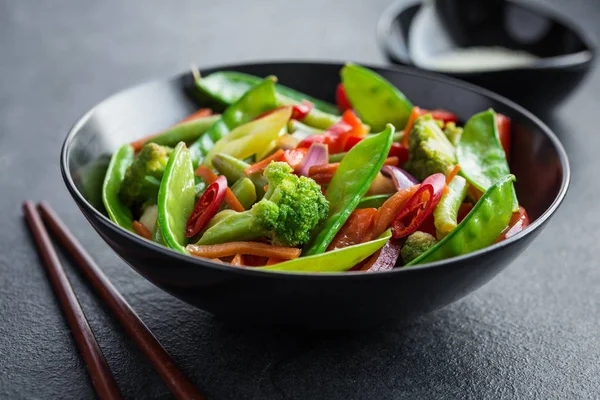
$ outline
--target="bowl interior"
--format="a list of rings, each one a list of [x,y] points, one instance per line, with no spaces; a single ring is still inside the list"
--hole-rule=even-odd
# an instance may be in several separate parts
[[[193,81],[190,73],[169,80],[153,82],[126,90],[104,101],[89,112],[77,123],[67,138],[63,151],[62,165],[69,185],[73,184],[72,193],[81,200],[80,204],[98,217],[108,221],[103,214],[100,190],[110,154],[122,144],[165,129],[189,114],[199,106],[194,99]],[[403,91],[413,103],[426,108],[443,108],[454,111],[463,122],[474,114],[490,107],[511,118],[513,133],[509,158],[512,171],[517,177],[516,187],[520,201],[534,220],[540,217],[555,203],[560,202],[568,184],[568,168],[566,156],[560,144],[547,127],[529,113],[507,100],[477,87],[454,80],[443,78],[406,69],[394,70],[373,68]],[[260,76],[276,75],[281,83],[322,99],[332,101],[339,78],[340,64],[306,63],[269,63],[232,66],[200,71],[204,75],[216,70],[235,70]]]
[[[592,49],[583,36],[559,16],[541,8],[510,0],[491,0],[483,2],[476,0],[438,0],[434,4],[424,5],[419,2],[408,4],[400,2],[388,9],[382,18],[380,29],[381,40],[385,41],[388,53],[396,62],[409,65],[413,64],[426,69],[443,71],[442,67],[436,68],[435,60],[439,55],[461,49],[480,47],[504,48],[528,53],[540,59],[522,63],[526,65],[530,62],[530,67],[541,66],[547,67],[552,65],[559,67],[586,62],[592,58]],[[465,72],[469,70],[476,71],[477,67],[465,67],[460,70],[448,70],[444,72]],[[502,64],[497,68],[502,69]]]

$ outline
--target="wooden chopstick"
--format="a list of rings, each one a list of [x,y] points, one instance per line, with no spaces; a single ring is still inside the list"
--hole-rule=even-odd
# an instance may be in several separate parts
[[[123,399],[115,380],[101,351],[59,259],[49,236],[33,203],[28,201],[23,204],[24,214],[34,238],[51,283],[76,343],[89,372],[92,383],[100,399]]]
[[[126,331],[149,361],[155,370],[177,399],[204,399],[200,393],[177,366],[174,361],[131,307],[107,278],[84,248],[70,232],[66,226],[47,203],[41,202],[39,208],[42,218],[56,237],[76,262],[76,266],[81,271],[104,302],[113,312]]]

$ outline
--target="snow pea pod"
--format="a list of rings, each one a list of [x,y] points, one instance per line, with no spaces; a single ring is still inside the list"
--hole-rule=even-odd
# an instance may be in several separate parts
[[[250,208],[257,200],[256,189],[252,181],[248,178],[242,178],[236,182],[232,185],[231,189],[234,194],[239,201],[246,210]]]
[[[325,253],[299,258],[273,265],[255,268],[260,270],[294,272],[342,272],[348,270],[377,251],[387,243],[391,236],[391,230],[387,230],[377,239],[367,242],[330,251]]]
[[[102,190],[102,200],[105,208],[110,219],[118,225],[128,230],[133,231],[132,227],[133,221],[131,210],[122,203],[119,196],[119,192],[127,169],[133,162],[134,156],[134,149],[128,144],[121,146],[112,156],[104,179]]]
[[[195,80],[196,85],[200,91],[209,96],[228,106],[236,102],[247,91],[254,86],[262,81],[262,78],[253,75],[232,71],[219,71]],[[329,114],[337,115],[339,112],[336,106],[324,101],[280,84],[276,84],[276,90],[279,98],[285,98],[300,102],[305,99],[312,103],[315,108]],[[280,99],[282,103],[284,103],[285,99]]]
[[[434,223],[438,239],[442,238],[448,234],[458,226],[458,212],[460,207],[466,196],[468,187],[467,181],[460,176],[455,176],[447,186],[448,190],[448,193],[444,194],[435,210],[433,211]]]
[[[190,152],[194,166],[198,165],[214,146],[217,142],[227,135],[234,129],[253,120],[260,115],[277,107],[275,95],[275,77],[268,77],[245,93],[240,99],[225,110],[217,122],[210,127],[207,132],[190,146]]]
[[[356,208],[379,208],[388,199],[393,195],[390,194],[382,194],[378,195],[368,196],[362,198]]]
[[[426,252],[410,262],[407,266],[437,261],[469,253],[483,248],[493,244],[499,235],[507,227],[512,215],[512,203],[514,175],[507,175],[496,182],[486,191],[471,211],[456,228]]]
[[[157,220],[162,238],[168,247],[183,253],[188,253],[185,249],[187,242],[185,231],[187,221],[193,211],[195,204],[195,189],[194,172],[191,159],[190,152],[182,141],[175,148],[168,162],[160,185],[160,189],[158,195],[158,216]]]
[[[205,134],[220,117],[218,114],[206,117],[197,119],[191,121],[178,124],[168,129],[149,139],[146,143],[154,143],[165,146],[174,147],[180,142],[192,143],[199,139],[201,135]]]
[[[250,167],[250,164],[229,155],[220,153],[213,158],[213,165],[216,170],[227,178],[229,184],[233,184],[239,180],[246,177],[245,170],[246,168]],[[259,200],[265,195],[264,186],[268,184],[267,179],[260,173],[255,173],[248,176],[248,177],[255,186],[257,197]]]
[[[496,121],[496,113],[490,109],[473,116],[469,119],[464,127],[462,135],[457,147],[457,159],[461,169],[460,173],[474,186],[483,193],[497,181],[510,173],[510,169],[502,146],[499,138]],[[513,211],[518,211],[518,201],[516,197],[516,193],[513,188]]]
[[[349,63],[341,69],[340,74],[346,93],[354,109],[359,115],[362,121],[376,131],[384,129],[387,123],[392,123],[398,131],[405,127],[413,107],[412,103],[407,99],[403,93],[377,73],[361,66]]]
[[[342,160],[326,190],[326,198],[330,203],[329,215],[321,229],[313,233],[313,239],[309,247],[305,251],[305,255],[313,255],[323,253],[346,221],[361,199],[367,192],[382,166],[391,147],[395,127],[389,123],[384,130],[375,136],[364,139],[354,146]]]

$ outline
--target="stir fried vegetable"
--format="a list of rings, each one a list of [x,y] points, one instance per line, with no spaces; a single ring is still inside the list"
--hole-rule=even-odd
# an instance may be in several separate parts
[[[341,81],[335,89],[336,106],[277,83],[275,77],[262,78],[231,71],[216,72],[205,77],[195,76],[201,108],[175,126],[122,146],[114,153],[107,168],[101,195],[105,213],[117,224],[139,236],[182,253],[226,263],[239,268],[289,272],[379,272],[464,255],[506,239],[525,229],[530,221],[525,209],[518,203],[507,158],[510,148],[510,119],[489,109],[473,116],[463,126],[458,116],[447,110],[421,108],[428,104],[414,105],[396,87],[374,71],[350,63],[340,70]]]

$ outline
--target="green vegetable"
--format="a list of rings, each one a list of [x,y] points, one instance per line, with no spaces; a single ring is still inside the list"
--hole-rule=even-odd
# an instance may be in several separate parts
[[[290,119],[288,123],[288,132],[299,139],[303,139],[311,135],[316,134],[320,134],[324,133],[324,130],[314,128],[294,119]]]
[[[107,215],[106,209],[103,203],[103,185],[111,158],[110,155],[105,154],[92,161],[79,169],[76,173],[74,180],[77,187],[86,199],[95,208]]]
[[[156,204],[161,179],[170,156],[172,152],[172,148],[158,145],[154,143],[148,143],[143,147],[138,156],[127,170],[119,194],[122,202],[129,207],[143,207],[149,204]]]
[[[228,106],[234,103],[238,100],[251,88],[262,81],[262,78],[253,75],[232,71],[218,71],[207,76],[196,79],[196,85],[204,94],[209,96]],[[317,109],[327,113],[336,115],[339,111],[335,105],[329,103],[290,88],[280,84],[276,84],[277,95],[299,102],[304,99],[310,101],[314,106]]]
[[[349,100],[363,122],[371,126],[372,130],[377,131],[383,130],[387,123],[392,123],[398,131],[404,128],[410,115],[413,105],[395,86],[373,71],[355,64],[346,64],[340,72],[342,81]]]
[[[327,113],[322,111],[317,108],[314,108],[302,119],[302,123],[311,127],[324,130],[328,128],[339,121],[340,117],[337,115]],[[299,104],[300,102],[277,93],[277,97],[278,105],[292,105]]]
[[[484,192],[500,179],[511,173],[505,153],[499,139],[495,112],[491,109],[475,115],[467,121],[461,139],[457,148],[457,154],[458,162],[461,168],[460,173],[474,186],[481,191]],[[513,212],[518,211],[519,205],[513,188]]]
[[[356,208],[358,209],[363,208],[379,208],[385,201],[391,197],[391,194],[382,194],[380,195],[376,195],[363,197],[358,204]]]
[[[407,264],[414,260],[434,246],[437,242],[437,239],[432,235],[421,231],[417,231],[412,234],[408,236],[401,250],[400,254],[404,263]]]
[[[513,182],[516,178],[512,175],[508,175],[499,180],[486,191],[472,210],[454,230],[426,252],[406,265],[414,265],[432,262],[469,253],[493,244],[502,231],[507,227],[512,215]]]
[[[180,142],[175,148],[172,155],[169,160],[162,179],[158,196],[158,225],[164,241],[168,247],[183,253],[188,253],[185,249],[187,242],[185,231],[186,224],[192,212],[195,205],[194,174],[190,153],[184,143]]]
[[[229,185],[231,185],[240,180],[246,177],[245,170],[250,164],[223,153],[220,153],[215,155],[212,161],[214,167],[220,174],[225,176]],[[268,183],[266,178],[260,173],[255,173],[248,176],[255,186],[257,197],[260,200],[265,194],[264,188]]]
[[[389,240],[391,236],[391,230],[387,230],[377,239],[367,242],[334,250],[325,253],[299,258],[273,265],[255,268],[260,270],[294,272],[339,272],[346,271],[355,265],[359,263],[374,253],[386,244]]]
[[[128,168],[133,163],[134,151],[130,145],[126,144],[119,148],[112,156],[107,169],[102,188],[102,200],[105,208],[110,219],[118,225],[128,230],[132,231],[133,220],[130,209],[122,202],[119,196],[119,191],[126,174]]]
[[[326,197],[330,204],[329,216],[324,224],[317,230],[313,232],[311,244],[305,250],[305,255],[312,255],[323,253],[346,221],[351,213],[355,209],[361,198],[365,195],[381,168],[391,147],[394,127],[389,123],[384,131],[374,136],[361,141],[348,152],[348,157],[343,158],[326,191]]]
[[[195,142],[190,146],[190,150],[194,166],[198,165],[209,152],[217,142],[227,135],[235,128],[251,121],[260,115],[277,107],[275,92],[275,77],[268,77],[260,83],[249,90],[237,101],[225,110],[218,121],[212,125],[210,129]]]
[[[246,210],[250,208],[257,200],[256,189],[252,181],[248,178],[241,178],[230,188],[234,194],[239,201]]]
[[[458,126],[453,122],[447,122],[444,128],[444,133],[449,140],[454,146],[458,146],[461,137],[463,132],[463,128]]]
[[[466,180],[460,176],[455,176],[447,187],[449,192],[443,195],[433,214],[437,235],[440,239],[444,237],[457,227],[458,223],[458,211],[466,196],[468,187],[468,184]]]
[[[291,116],[291,108],[282,108],[266,116],[239,126],[215,143],[214,147],[209,151],[204,160],[204,165],[212,167],[212,160],[216,154],[220,153],[229,155],[239,159],[243,159],[263,151],[272,142],[278,137],[281,131],[286,125]]]
[[[215,244],[233,241],[252,240],[261,237],[268,237],[276,244],[286,246],[298,246],[307,242],[310,237],[310,233],[320,222],[326,218],[329,205],[322,193],[319,185],[309,178],[296,176],[291,173],[292,169],[287,163],[279,162],[272,162],[265,170],[264,175],[268,181],[268,190],[262,199],[249,210],[231,215],[213,226],[204,233],[197,244]]]
[[[329,163],[332,163],[339,162],[346,156],[347,152],[340,152],[342,153],[337,153],[329,155]]]
[[[148,140],[146,143],[155,143],[160,145],[172,147],[176,146],[179,142],[192,143],[200,138],[204,133],[208,131],[211,126],[219,120],[220,116],[218,114],[178,124],[162,132]]]
[[[431,115],[427,114],[416,119],[412,130],[409,135],[409,158],[403,168],[420,181],[435,173],[441,173],[446,174],[448,169],[456,164],[456,158],[455,149]]]

